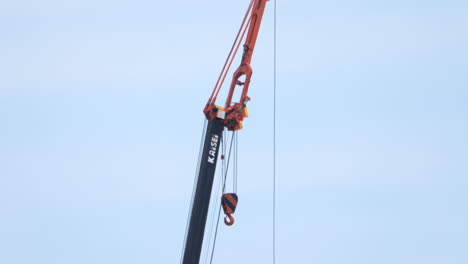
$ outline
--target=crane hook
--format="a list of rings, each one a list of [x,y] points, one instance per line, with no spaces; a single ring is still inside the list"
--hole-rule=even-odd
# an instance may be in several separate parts
[[[221,205],[226,216],[224,219],[224,223],[228,226],[230,226],[234,224],[234,217],[231,215],[234,214],[238,202],[238,198],[237,194],[233,193],[226,193],[222,195],[221,201]]]
[[[234,224],[235,220],[233,216],[229,214],[228,213],[224,219],[224,223],[228,226],[232,226]],[[229,218],[229,222],[228,220]]]

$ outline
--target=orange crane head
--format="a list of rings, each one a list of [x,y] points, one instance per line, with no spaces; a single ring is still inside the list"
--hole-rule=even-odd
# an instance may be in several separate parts
[[[242,121],[249,115],[245,104],[251,99],[247,95],[252,74],[251,61],[265,7],[267,0],[251,0],[251,2],[236,38],[216,84],[210,97],[203,111],[208,120],[212,120],[216,118],[222,119],[223,124],[228,130],[233,131],[239,130],[243,128]],[[247,33],[243,47],[243,53],[240,65],[234,73],[224,108],[215,105],[217,97],[235,56],[246,33]],[[236,86],[242,86],[242,92],[238,102],[231,102]],[[245,80],[240,79],[245,77]]]

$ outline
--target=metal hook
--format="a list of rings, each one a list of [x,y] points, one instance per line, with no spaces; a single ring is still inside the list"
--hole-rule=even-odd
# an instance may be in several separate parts
[[[228,226],[232,226],[234,224],[235,220],[233,216],[229,214],[228,213],[224,219],[224,223]],[[229,218],[229,222],[228,220]]]

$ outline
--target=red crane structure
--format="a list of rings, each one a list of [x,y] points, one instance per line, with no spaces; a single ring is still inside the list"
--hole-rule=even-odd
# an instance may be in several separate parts
[[[196,181],[189,215],[189,219],[182,260],[182,264],[199,264],[209,206],[220,146],[223,140],[223,132],[225,128],[230,131],[237,131],[243,128],[242,122],[248,115],[246,104],[250,99],[248,91],[252,74],[251,60],[257,39],[267,0],[251,0],[250,4],[230,52],[219,77],[203,111],[208,122],[205,132],[202,151],[198,169],[198,177]],[[244,37],[243,53],[240,64],[233,76],[224,107],[216,106],[216,100],[236,54]],[[226,216],[224,222],[231,226],[234,222],[232,215],[236,209],[238,198],[236,193],[223,193],[221,200],[221,204]],[[233,98],[237,86],[242,87],[239,100],[234,103]]]
[[[225,127],[231,131],[242,129],[242,122],[244,118],[248,116],[246,109],[246,102],[250,101],[250,97],[247,95],[252,74],[252,68],[250,64],[255,46],[267,0],[252,0],[233,45],[216,84],[204,110],[205,116],[211,121],[218,117],[222,119]],[[233,61],[234,57],[247,30],[249,30],[243,48],[243,53],[241,62],[234,74],[224,108],[215,105],[219,92],[226,77],[226,75]],[[236,86],[242,86],[242,92],[238,103],[233,103],[232,100]],[[245,80],[241,80],[245,75]]]

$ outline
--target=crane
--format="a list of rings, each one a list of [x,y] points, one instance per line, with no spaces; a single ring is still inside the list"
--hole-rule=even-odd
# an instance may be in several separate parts
[[[203,111],[207,121],[207,125],[198,170],[198,177],[195,183],[194,194],[191,207],[182,260],[184,264],[199,264],[208,212],[215,173],[224,129],[231,131],[237,131],[243,128],[243,119],[249,116],[246,105],[250,98],[248,94],[252,73],[251,61],[261,24],[267,0],[251,0],[245,16],[235,40],[213,90]],[[224,107],[216,105],[217,98],[231,65],[244,37],[243,51],[240,64],[234,72]],[[232,215],[236,209],[238,198],[236,193],[224,193],[222,197],[222,207],[226,215],[224,222],[231,226],[234,222]],[[233,97],[237,87],[241,87],[239,100],[234,102]]]

